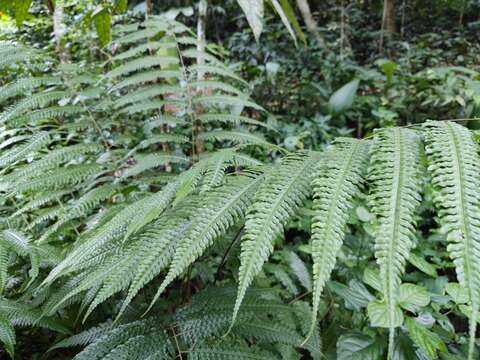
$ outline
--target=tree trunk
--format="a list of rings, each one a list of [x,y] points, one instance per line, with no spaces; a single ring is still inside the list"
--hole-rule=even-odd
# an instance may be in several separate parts
[[[201,54],[205,52],[206,46],[206,32],[207,18],[208,4],[207,0],[200,0],[199,5],[198,11],[197,32],[197,49],[198,53],[197,58],[197,65],[204,65],[205,61],[204,57]],[[197,156],[205,151],[205,143],[197,138],[195,141],[196,152]],[[194,132],[195,136],[202,132],[203,130],[202,124],[197,120],[197,124],[194,125]],[[205,76],[204,72],[200,69],[197,74],[198,81],[204,80]],[[194,111],[202,112],[203,109],[199,106]],[[203,92],[208,92],[210,89],[204,89]],[[200,92],[201,90],[198,89],[194,91]]]
[[[61,61],[63,62],[67,59],[67,55],[63,47],[62,40],[63,34],[65,33],[66,29],[64,22],[64,6],[63,1],[57,0],[54,6],[53,15],[53,26],[54,40],[56,45],[55,49]]]
[[[204,59],[200,54],[205,52],[206,40],[206,35],[207,13],[208,5],[207,0],[200,0],[199,5],[198,13],[197,32],[197,52],[198,50],[197,63],[199,65],[204,65]],[[204,79],[204,75],[203,71],[199,70],[197,76],[199,81]]]
[[[319,31],[316,23],[312,15],[310,7],[307,0],[296,0],[296,2],[297,6],[301,13],[306,26],[307,30],[314,35],[317,41],[320,46],[324,46],[324,41]]]
[[[394,0],[384,0],[384,4],[383,11],[381,31],[379,46],[379,51],[382,52],[383,50],[385,32],[389,34],[396,32],[395,15],[395,9]]]
[[[146,17],[148,17],[153,14],[153,0],[146,0]]]

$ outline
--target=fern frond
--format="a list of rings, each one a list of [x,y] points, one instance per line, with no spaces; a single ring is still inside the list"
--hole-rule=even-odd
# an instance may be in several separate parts
[[[24,114],[26,111],[34,109],[39,107],[43,107],[49,104],[69,97],[71,95],[65,91],[50,91],[48,92],[40,92],[17,102],[17,103],[11,106],[5,111],[0,114],[0,123],[4,123]]]
[[[25,160],[27,156],[36,151],[45,145],[50,141],[50,137],[48,132],[38,132],[31,137],[28,141],[21,145],[15,147],[11,149],[4,154],[0,156],[0,167],[4,167],[9,165],[17,161]]]
[[[16,193],[21,193],[29,191],[44,191],[48,189],[57,190],[69,185],[76,185],[93,176],[101,171],[102,167],[96,164],[83,164],[79,165],[70,166],[57,170],[48,172],[40,176],[34,178],[21,180],[17,182],[12,190]]]
[[[271,146],[275,146],[274,145],[265,140],[262,135],[240,130],[232,131],[234,130],[212,130],[214,131],[204,132],[199,134],[198,138],[204,141],[210,141],[214,140],[221,141],[231,141],[237,143],[243,144],[247,143],[252,144],[259,144]]]
[[[170,93],[174,93],[178,94],[184,91],[179,86],[165,85],[154,85],[142,88],[137,91],[131,92],[126,96],[120,98],[113,103],[114,108],[120,108],[126,105],[138,102],[147,99]]]
[[[255,178],[241,175],[242,176],[235,176],[225,185],[204,194],[202,206],[198,210],[198,215],[195,222],[193,222],[177,245],[169,270],[164,280],[160,286],[151,304],[155,302],[168,285],[176,278],[180,275],[213,243],[215,239],[222,235],[237,222],[243,219],[245,212],[251,201],[251,195],[263,179],[262,175]]]
[[[314,195],[313,201],[314,215],[312,223],[313,290],[313,310],[310,334],[315,326],[322,292],[325,284],[328,280],[335,265],[337,256],[342,244],[349,212],[353,205],[353,196],[359,192],[368,157],[368,144],[364,141],[345,139],[340,139],[326,154],[320,165],[316,168],[312,184]]]
[[[471,312],[469,319],[469,360],[473,360],[475,343],[475,338],[480,302],[480,220],[478,212],[480,201],[479,189],[480,183],[480,159],[478,146],[475,142],[470,131],[464,127],[453,122],[427,121],[425,125],[426,135],[426,151],[428,162],[428,170],[432,176],[432,182],[436,191],[434,195],[434,200],[440,219],[440,223],[446,233],[449,244],[447,249],[455,265],[457,276],[460,283],[468,292],[470,300]]]
[[[212,122],[217,121],[224,123],[232,123],[237,125],[240,124],[248,124],[271,128],[269,125],[260,121],[249,118],[244,116],[229,114],[218,114],[208,113],[206,114],[201,114],[197,116],[198,120],[204,123],[208,123]]]
[[[180,60],[176,57],[170,56],[171,57],[163,56],[155,56],[147,56],[140,58],[132,60],[112,70],[105,75],[108,78],[113,78],[128,74],[139,70],[151,68],[157,66],[163,66],[173,64],[178,64]]]
[[[20,116],[14,118],[8,121],[10,126],[19,126],[24,124],[35,123],[36,121],[48,119],[54,119],[64,117],[70,115],[78,114],[84,111],[83,107],[76,105],[68,105],[64,106],[54,106],[43,109],[32,111]]]
[[[149,154],[138,154],[135,158],[136,163],[132,166],[126,169],[122,175],[122,178],[126,178],[130,177],[135,176],[147,170],[161,166],[171,163],[188,163],[189,159],[185,157],[159,153],[153,153]]]
[[[265,112],[267,111],[264,108],[257,104],[249,100],[242,97],[226,95],[213,95],[209,96],[199,96],[192,99],[195,104],[214,105],[221,107],[233,106],[254,108],[253,109]]]
[[[203,346],[189,352],[189,354],[192,360],[270,360],[277,359],[279,358],[267,351],[253,348],[246,346],[222,346],[218,345],[213,347],[209,347]]]
[[[58,85],[62,83],[62,79],[60,77],[48,76],[42,77],[31,77],[23,78],[19,79],[12,83],[5,85],[0,88],[0,103],[12,97],[24,94],[27,91],[32,90],[40,86],[45,85]]]
[[[162,79],[173,78],[179,79],[182,77],[182,73],[180,71],[172,70],[155,70],[151,71],[147,71],[135,74],[128,77],[123,78],[120,82],[114,85],[109,91],[110,92],[118,91],[127,87],[155,81],[158,79]]]
[[[62,190],[60,191],[50,191],[46,193],[40,193],[30,201],[24,205],[21,209],[17,210],[11,217],[15,217],[27,212],[35,210],[39,208],[48,203],[55,202],[59,199],[66,194],[70,192],[69,190]]]
[[[49,351],[51,351],[55,349],[72,347],[79,346],[84,346],[89,344],[97,340],[111,330],[111,323],[107,322],[108,323],[103,323],[98,326],[89,329],[82,332],[69,337],[60,341],[50,348]]]
[[[170,341],[162,327],[157,319],[147,319],[123,325],[109,331],[84,349],[84,350],[73,358],[75,360],[102,360],[125,359],[134,360],[157,359],[163,359],[167,358]]]
[[[157,41],[152,41],[145,43],[134,47],[113,57],[111,60],[114,61],[125,60],[138,55],[144,53],[149,50],[152,51],[158,49],[161,45],[162,47],[162,43]]]
[[[152,145],[162,143],[171,143],[184,144],[189,142],[189,138],[185,136],[177,134],[163,133],[165,134],[156,134],[149,137],[145,140],[142,141],[137,147],[137,149],[144,149]]]
[[[403,320],[397,318],[398,292],[408,255],[414,244],[415,211],[420,203],[421,181],[420,175],[421,169],[421,144],[419,135],[411,130],[398,128],[377,131],[372,147],[369,177],[371,187],[370,201],[372,212],[378,218],[378,225],[375,235],[375,256],[380,267],[380,276],[382,283],[382,290],[385,298],[386,316],[389,332],[389,359],[393,353],[395,327],[400,326]]]
[[[244,80],[238,76],[232,71],[225,67],[206,65],[199,65],[195,64],[188,67],[189,72],[191,73],[195,73],[202,72],[207,74],[218,75],[233,79],[238,81],[248,87],[248,83]]]
[[[15,354],[15,347],[16,341],[15,332],[13,326],[10,321],[5,315],[0,312],[0,341],[4,346],[6,351],[9,355],[12,360]]]
[[[318,160],[316,154],[299,152],[285,157],[280,164],[268,173],[264,182],[255,193],[252,206],[248,209],[241,249],[238,293],[232,317],[232,326],[236,318],[246,291],[273,250],[273,242],[281,233],[287,221],[297,210],[310,194],[310,182],[312,178],[312,168]]]

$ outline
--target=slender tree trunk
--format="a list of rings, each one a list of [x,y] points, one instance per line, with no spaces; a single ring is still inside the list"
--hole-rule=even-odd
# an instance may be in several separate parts
[[[207,0],[200,0],[198,10],[197,33],[197,49],[198,53],[197,58],[197,65],[204,65],[205,61],[204,57],[202,55],[206,49],[206,32],[207,20],[208,4]],[[195,141],[196,152],[197,156],[205,151],[205,143],[197,138]],[[195,136],[203,131],[202,124],[197,121],[197,124],[194,125],[194,132]],[[198,81],[204,80],[206,74],[200,69],[197,74]],[[202,112],[203,108],[199,105],[195,111],[198,112]],[[202,90],[198,89],[196,91],[201,92],[199,91],[209,92],[209,89]]]
[[[146,0],[146,17],[148,17],[153,14],[153,0]]]
[[[379,46],[379,51],[382,52],[383,50],[385,33],[392,33],[396,32],[395,15],[395,7],[394,0],[384,0],[384,4],[383,11],[381,31]]]
[[[66,28],[64,22],[64,5],[62,0],[57,0],[54,5],[53,16],[53,29],[55,45],[56,52],[62,62],[66,61],[67,57],[68,57],[63,46],[62,39],[64,32],[65,34]]]
[[[200,0],[199,5],[198,13],[197,32],[197,51],[198,49],[197,64],[200,65],[204,65],[204,59],[201,54],[205,52],[206,42],[206,33],[207,15],[208,5],[207,0]],[[199,80],[204,80],[204,72],[201,70],[199,70],[197,75]]]
[[[307,0],[296,0],[297,7],[299,9],[305,23],[307,30],[314,35],[317,41],[320,46],[324,46],[324,41],[318,29],[317,23],[315,21],[312,15],[310,7]]]

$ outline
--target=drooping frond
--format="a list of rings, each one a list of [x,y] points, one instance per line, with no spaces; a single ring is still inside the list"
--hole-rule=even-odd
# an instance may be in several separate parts
[[[171,347],[170,340],[162,326],[157,319],[142,320],[120,326],[106,333],[84,349],[81,353],[74,357],[74,360],[103,360],[124,359],[135,360],[158,359],[168,359],[168,349]]]
[[[313,298],[312,331],[315,325],[320,302],[320,297],[326,282],[329,278],[336,262],[336,258],[342,245],[349,212],[353,205],[353,197],[359,192],[368,159],[368,144],[364,141],[349,139],[340,139],[324,156],[320,164],[316,169],[313,182],[314,200],[313,204],[315,213],[312,223],[312,247],[313,269]]]
[[[313,174],[312,169],[318,160],[316,153],[300,152],[285,157],[280,165],[276,166],[267,174],[264,182],[255,193],[252,206],[248,210],[245,226],[245,232],[242,238],[242,250],[240,258],[241,262],[239,273],[239,279],[238,294],[232,318],[233,325],[246,291],[273,250],[273,241],[281,234],[286,223],[289,219],[301,205],[310,193],[310,184]]]
[[[477,322],[480,303],[480,218],[478,210],[480,203],[480,163],[479,148],[468,129],[452,122],[429,121],[425,123],[426,137],[426,151],[428,162],[428,170],[431,175],[435,191],[434,198],[442,227],[446,233],[449,244],[447,249],[455,265],[457,276],[460,283],[467,291],[470,299],[469,331],[470,335],[469,348],[469,359],[473,360]]]
[[[395,327],[401,326],[403,319],[402,314],[398,307],[398,292],[408,255],[414,244],[414,214],[420,202],[421,180],[420,176],[421,166],[421,144],[419,135],[411,130],[398,128],[379,130],[375,136],[371,152],[371,159],[369,177],[371,189],[370,200],[372,211],[377,217],[378,223],[375,235],[375,256],[380,267],[380,275],[384,300],[386,319],[385,323],[389,330],[389,359],[393,353]]]
[[[198,210],[198,215],[195,220],[189,227],[186,232],[177,245],[169,270],[169,271],[156,294],[152,303],[154,302],[171,282],[185,271],[213,242],[217,238],[226,233],[228,229],[244,218],[247,207],[251,204],[251,195],[263,180],[262,176],[253,177],[241,175],[242,176],[235,176],[223,186],[216,188],[210,192],[204,194],[202,198],[204,203]]]

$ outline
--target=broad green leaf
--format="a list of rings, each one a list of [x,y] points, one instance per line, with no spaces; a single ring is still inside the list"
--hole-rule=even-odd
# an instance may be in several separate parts
[[[369,303],[367,309],[370,320],[372,326],[376,327],[389,328],[390,326],[388,319],[388,308],[385,302],[374,300]],[[402,325],[404,316],[402,311],[398,305],[395,310],[393,321],[393,327],[398,327]]]
[[[114,7],[114,13],[120,14],[126,11],[128,6],[128,0],[115,0]]]
[[[331,109],[334,113],[340,113],[346,110],[352,106],[359,84],[359,80],[354,79],[333,93],[329,100],[329,104]]]
[[[337,360],[380,360],[384,350],[382,342],[381,342],[362,333],[358,332],[350,332],[340,336],[337,342]]]
[[[387,78],[388,83],[389,82],[393,79],[393,75],[398,66],[394,61],[386,59],[380,59],[376,61],[376,63],[382,70],[385,74]]]
[[[258,41],[263,29],[264,5],[264,0],[237,0],[244,13],[251,28],[253,32],[255,38],[258,43]]]
[[[448,283],[445,288],[447,293],[452,299],[456,304],[465,304],[469,302],[469,295],[467,289],[463,287],[461,287],[459,283]]]
[[[447,348],[445,344],[437,334],[431,331],[412,318],[407,318],[406,323],[409,335],[412,340],[419,349],[427,356],[432,359],[438,359],[437,349],[442,353],[446,353],[448,352]]]
[[[99,7],[93,12],[92,16],[99,39],[103,47],[110,42],[111,38],[111,16],[110,12],[107,8],[103,7]]]
[[[14,3],[15,18],[16,24],[19,28],[27,17],[29,9],[32,2],[32,0],[15,0]]]
[[[381,282],[380,275],[378,270],[370,267],[364,269],[363,281],[368,285],[380,292],[382,291],[382,287]]]
[[[278,13],[282,21],[286,27],[296,44],[296,34],[300,40],[306,45],[306,39],[304,34],[298,21],[294,11],[291,6],[288,0],[271,0],[272,3],[275,9]]]
[[[398,300],[400,306],[407,310],[414,312],[416,307],[420,307],[427,306],[430,302],[430,296],[426,290],[426,289],[420,286],[412,284],[402,284],[399,289]]]
[[[419,256],[414,253],[410,253],[408,260],[411,264],[424,273],[433,277],[437,277],[438,275],[435,266],[426,261],[423,257]]]
[[[374,298],[372,294],[368,291],[362,283],[356,280],[351,280],[348,286],[335,281],[328,282],[328,288],[342,298],[345,302],[346,307],[354,310],[359,311],[367,306]]]

